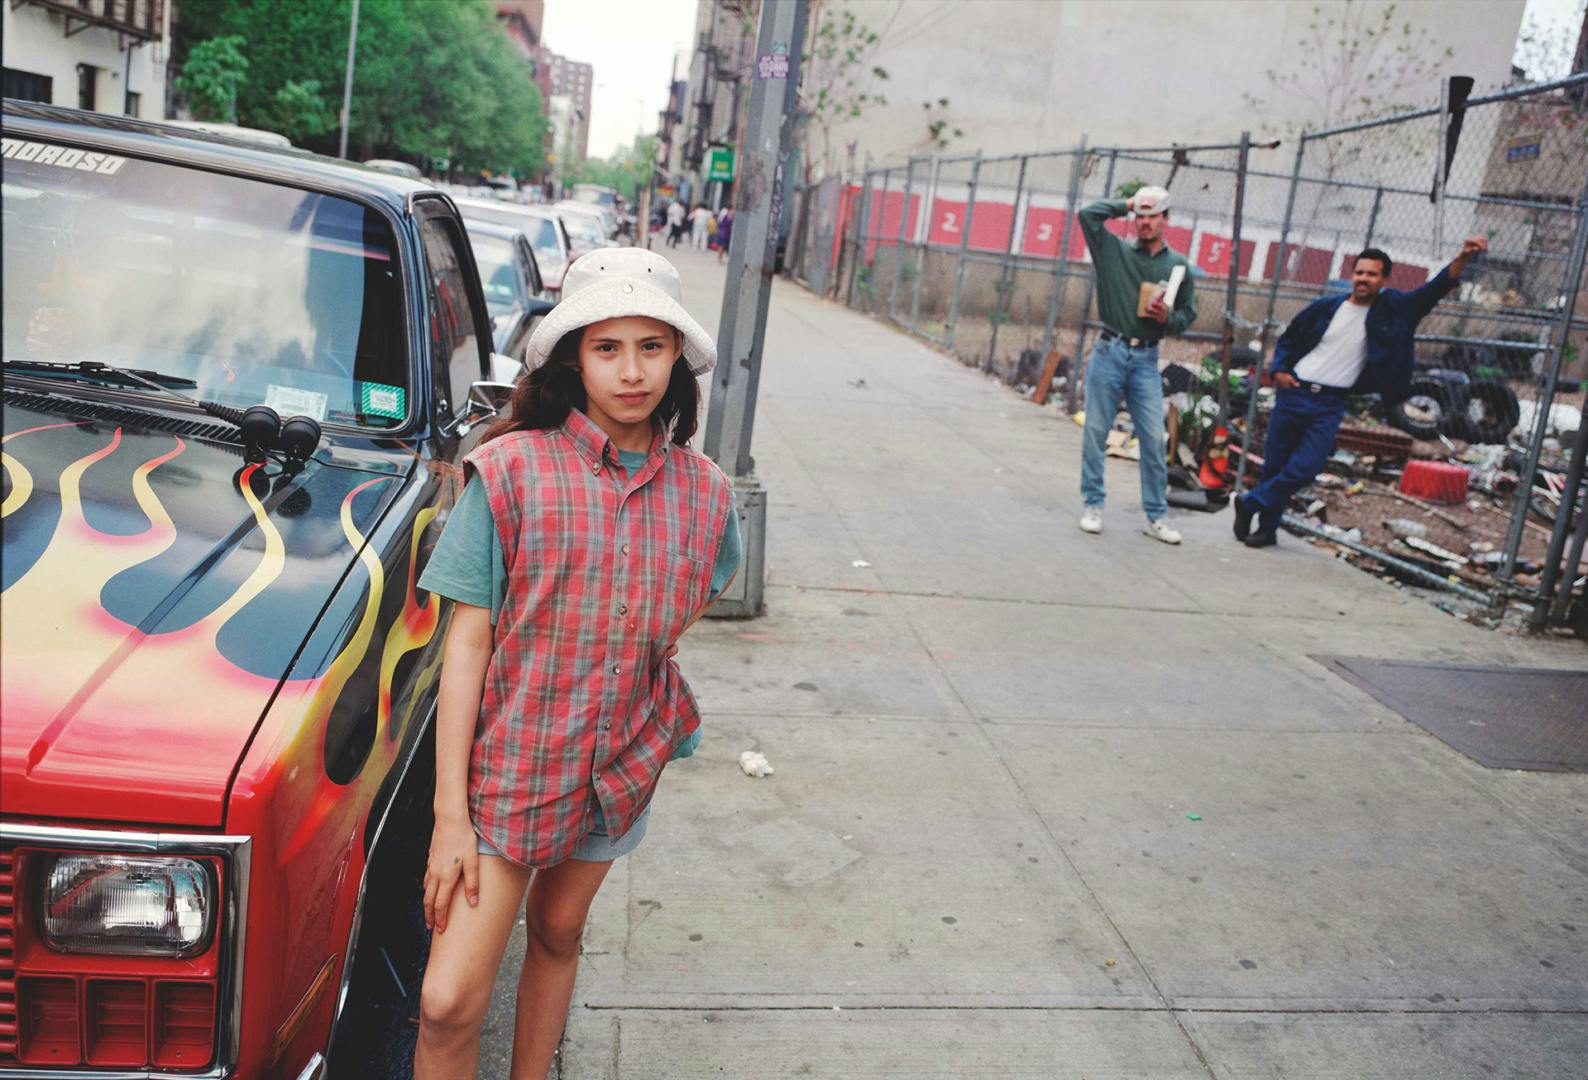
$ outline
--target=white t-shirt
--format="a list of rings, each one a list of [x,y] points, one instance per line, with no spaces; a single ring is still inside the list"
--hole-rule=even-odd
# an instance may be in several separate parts
[[[1347,301],[1341,304],[1318,344],[1295,365],[1294,373],[1298,378],[1332,387],[1349,388],[1356,383],[1365,364],[1366,355],[1365,317],[1370,307]]]
[[[686,212],[682,203],[676,202],[669,206],[667,213],[667,217],[670,224],[676,226],[683,223]]]

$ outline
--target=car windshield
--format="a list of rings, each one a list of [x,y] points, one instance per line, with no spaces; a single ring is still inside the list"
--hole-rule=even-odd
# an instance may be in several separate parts
[[[4,357],[58,362],[98,361],[192,379],[195,396],[239,408],[264,403],[283,414],[306,414],[322,421],[391,429],[405,422],[410,398],[400,280],[392,231],[382,215],[355,202],[300,189],[135,158],[124,158],[7,137],[3,188]]]
[[[470,232],[469,237],[483,288],[489,313],[494,317],[524,308],[528,297],[528,286],[519,267],[512,244],[500,238]]]

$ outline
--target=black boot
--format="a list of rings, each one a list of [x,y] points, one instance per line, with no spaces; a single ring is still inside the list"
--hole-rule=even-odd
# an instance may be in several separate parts
[[[1251,534],[1244,542],[1249,548],[1262,548],[1277,545],[1277,529],[1261,529]]]
[[[1244,496],[1236,495],[1232,501],[1234,516],[1233,530],[1235,538],[1239,541],[1246,542],[1250,533],[1254,511],[1247,505]]]

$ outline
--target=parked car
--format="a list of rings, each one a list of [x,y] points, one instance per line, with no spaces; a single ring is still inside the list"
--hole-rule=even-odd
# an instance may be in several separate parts
[[[596,222],[603,240],[610,240],[618,234],[618,220],[615,212],[599,205],[571,200],[562,200],[552,206],[557,212],[589,218]]]
[[[561,203],[552,208],[559,218],[569,238],[571,256],[575,258],[594,250],[614,245],[605,232],[604,223],[598,216],[570,208]]]
[[[523,360],[529,335],[535,320],[551,309],[554,302],[547,298],[528,239],[520,228],[466,220],[467,233],[473,251],[493,329],[493,349],[517,362]]]
[[[407,162],[391,159],[370,159],[362,163],[365,167],[418,181],[424,179],[423,174],[417,166]]]
[[[496,223],[521,229],[529,239],[546,290],[555,298],[560,291],[567,266],[573,257],[572,240],[560,216],[549,208],[507,204],[495,201],[460,197],[455,200],[465,219]]]
[[[427,941],[418,908],[433,794],[433,715],[450,604],[416,586],[453,496],[448,476],[503,400],[512,364],[490,352],[490,321],[461,217],[448,197],[428,186],[321,157],[198,138],[134,119],[7,100],[4,104],[4,472],[0,764],[0,1075],[28,1077],[374,1077],[400,1074]]]

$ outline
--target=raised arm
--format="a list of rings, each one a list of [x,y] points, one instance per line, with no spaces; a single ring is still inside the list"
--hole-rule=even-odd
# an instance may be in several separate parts
[[[1489,242],[1486,236],[1478,235],[1466,239],[1459,254],[1435,276],[1418,288],[1406,293],[1406,301],[1416,318],[1420,319],[1428,314],[1440,300],[1453,291],[1471,259],[1487,251]]]
[[[1104,199],[1086,205],[1077,212],[1077,217],[1094,263],[1100,263],[1106,259],[1112,259],[1121,241],[1104,227],[1104,223],[1110,219],[1123,216],[1130,212],[1130,200]]]

